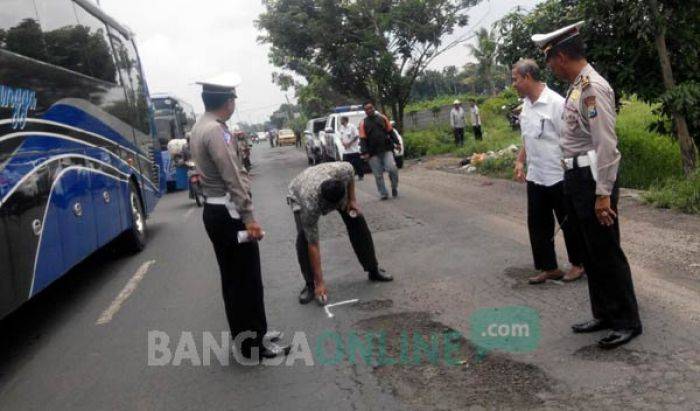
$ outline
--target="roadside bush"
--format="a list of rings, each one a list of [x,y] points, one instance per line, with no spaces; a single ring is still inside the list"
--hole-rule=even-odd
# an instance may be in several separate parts
[[[645,189],[665,181],[670,178],[683,176],[679,145],[671,137],[659,134],[648,130],[650,124],[657,122],[659,119],[658,115],[653,114],[654,107],[650,106],[634,99],[625,102],[620,112],[616,129],[619,140],[618,147],[622,155],[622,160],[619,173],[619,179],[621,187]]]
[[[416,112],[424,110],[430,110],[436,106],[441,107],[451,105],[457,99],[461,101],[466,109],[466,104],[469,99],[475,99],[479,106],[485,102],[488,97],[484,96],[478,96],[471,94],[463,94],[459,95],[455,95],[441,96],[435,99],[413,102],[407,105],[404,112]]]
[[[689,178],[680,177],[670,178],[662,183],[654,185],[643,197],[645,201],[658,207],[663,208],[675,208],[687,213],[700,213],[700,168]]]
[[[411,131],[407,132],[403,135],[405,150],[404,154],[406,158],[414,158],[429,155],[443,154],[454,148],[450,143],[452,140],[452,135],[449,128],[442,127],[417,131]]]
[[[516,158],[516,154],[509,153],[499,157],[487,159],[478,169],[478,173],[498,178],[509,179],[513,177],[513,171]]]

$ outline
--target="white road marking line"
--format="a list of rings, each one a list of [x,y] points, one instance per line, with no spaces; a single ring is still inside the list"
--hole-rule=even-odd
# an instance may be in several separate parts
[[[349,304],[353,304],[359,302],[359,299],[351,299],[353,300],[348,300],[324,306],[325,311],[329,318],[333,318],[335,316],[330,312],[329,308]]]
[[[155,259],[142,264],[126,285],[108,308],[102,314],[97,321],[95,325],[107,325],[121,308],[123,304],[131,295],[135,290],[146,274],[151,266],[155,263]]]
[[[197,208],[191,208],[191,209],[187,211],[184,215],[184,220],[190,219],[188,218],[193,214],[196,209]]]

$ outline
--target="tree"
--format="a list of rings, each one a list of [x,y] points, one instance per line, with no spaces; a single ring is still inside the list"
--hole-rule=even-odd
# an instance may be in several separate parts
[[[612,85],[619,99],[622,94],[634,94],[649,103],[663,102],[663,113],[674,119],[676,134],[679,140],[685,173],[693,172],[695,166],[696,147],[690,135],[700,142],[700,124],[688,123],[688,133],[683,130],[683,121],[679,121],[679,117],[699,118],[694,113],[700,110],[693,96],[700,94],[700,89],[693,91],[700,80],[700,73],[697,69],[700,45],[697,29],[700,25],[700,1],[662,0],[631,0],[611,1],[589,0],[547,0],[528,14],[519,10],[508,15],[498,22],[497,26],[502,38],[502,44],[499,48],[499,61],[510,66],[521,57],[536,57],[543,64],[541,54],[529,38],[532,34],[546,32],[580,20],[587,22],[582,29],[582,35],[587,45],[588,58],[596,68]]]
[[[266,0],[266,11],[259,18],[257,25],[264,33],[259,40],[272,45],[270,57],[272,63],[309,80],[314,75],[326,75],[334,89],[340,94],[375,99],[380,107],[388,107],[400,127],[403,121],[404,108],[408,102],[413,84],[433,59],[446,50],[462,42],[461,38],[447,44],[442,43],[443,36],[452,33],[455,27],[466,25],[467,17],[465,11],[480,0],[363,0],[351,1],[317,0]]]
[[[670,20],[667,21],[669,13],[664,9],[659,7],[657,0],[649,0],[648,5],[650,10],[651,22],[654,27],[654,41],[658,54],[664,86],[667,92],[673,91],[676,86],[667,45],[666,34]],[[680,143],[684,169],[686,176],[690,176],[695,170],[696,164],[696,149],[691,138],[686,119],[681,110],[675,109],[671,109],[671,115],[674,119],[676,130]]]
[[[488,85],[490,94],[495,96],[496,92],[494,81],[494,67],[496,64],[496,53],[497,49],[496,30],[488,30],[482,27],[477,33],[477,41],[476,45],[468,45],[473,57],[478,61],[478,73],[482,80]]]

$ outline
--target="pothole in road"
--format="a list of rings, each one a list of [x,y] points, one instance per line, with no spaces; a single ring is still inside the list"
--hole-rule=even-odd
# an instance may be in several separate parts
[[[649,363],[657,360],[656,355],[650,353],[646,353],[628,349],[624,347],[620,347],[614,350],[602,350],[596,345],[589,345],[579,349],[573,354],[576,358],[589,361],[606,362],[622,362],[632,366],[636,366]]]
[[[384,232],[403,229],[419,225],[423,225],[421,221],[410,215],[404,215],[382,210],[378,211],[372,210],[363,214],[372,233]],[[320,220],[319,225],[321,236],[325,238],[335,238],[348,236],[347,230],[339,214],[332,212],[329,216]]]
[[[393,307],[393,301],[388,299],[384,300],[374,300],[362,301],[358,303],[353,305],[353,308],[357,309],[361,311],[368,311],[368,312],[386,309]]]
[[[458,347],[451,357],[463,360],[457,365],[445,364],[444,357],[439,361],[400,362],[395,365],[380,365],[372,369],[380,382],[393,392],[396,397],[412,408],[425,409],[459,409],[476,406],[491,408],[510,408],[525,409],[539,407],[544,404],[544,398],[553,394],[546,389],[555,386],[555,381],[536,366],[516,361],[500,353],[489,353],[477,361],[475,347],[463,336],[454,341]],[[428,343],[430,336],[456,332],[449,327],[432,319],[430,314],[422,312],[406,312],[375,317],[359,321],[356,325],[363,330],[386,333],[386,355],[399,359],[407,349],[403,335],[407,333],[411,342],[417,336],[422,337]]]

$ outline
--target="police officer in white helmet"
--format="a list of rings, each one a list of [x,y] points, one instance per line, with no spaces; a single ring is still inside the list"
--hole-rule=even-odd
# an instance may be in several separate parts
[[[621,156],[617,148],[615,99],[613,90],[609,84],[586,60],[584,44],[579,33],[583,21],[546,34],[535,35],[531,38],[544,52],[547,64],[556,76],[570,84],[562,117],[564,125],[561,133],[562,165],[565,171],[564,178],[565,198],[568,204],[569,223],[578,227],[583,238],[584,248],[584,267],[587,272],[593,319],[573,326],[574,333],[587,333],[610,329],[609,334],[597,342],[601,348],[613,348],[627,343],[643,332],[629,264],[620,244],[620,235],[617,205],[619,194],[617,177]]]
[[[262,358],[271,358],[289,353],[289,346],[281,346],[274,343],[282,336],[280,332],[268,332],[265,310],[258,243],[264,236],[263,228],[255,220],[249,178],[240,158],[236,140],[225,125],[235,111],[236,88],[240,83],[240,77],[234,73],[227,73],[198,83],[203,87],[202,97],[206,113],[198,120],[193,128],[190,142],[192,155],[202,176],[202,187],[206,200],[203,212],[204,225],[214,248],[220,270],[226,315],[236,347],[243,356],[256,361]],[[247,237],[247,243],[240,237]]]

